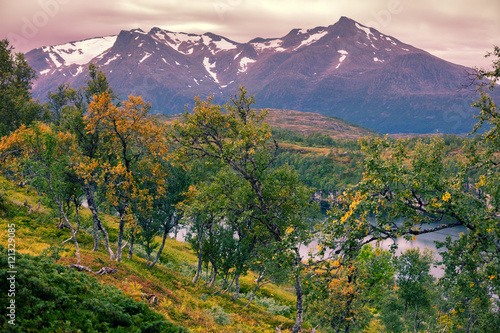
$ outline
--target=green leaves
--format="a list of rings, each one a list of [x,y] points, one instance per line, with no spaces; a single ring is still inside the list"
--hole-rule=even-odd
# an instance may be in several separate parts
[[[442,263],[445,267],[445,274],[441,281],[445,288],[450,301],[457,309],[453,314],[469,329],[483,317],[478,314],[493,310],[492,295],[498,295],[498,278],[500,271],[499,218],[500,214],[499,195],[500,114],[497,106],[482,86],[480,99],[473,105],[480,108],[479,123],[473,128],[476,133],[484,124],[489,126],[483,136],[473,139],[464,139],[463,149],[454,149],[452,157],[446,153],[444,142],[450,138],[436,136],[430,140],[389,140],[385,138],[372,138],[361,141],[366,157],[363,178],[357,185],[347,189],[339,199],[339,205],[332,209],[322,231],[321,246],[330,248],[348,259],[353,258],[364,244],[372,242],[403,237],[414,241],[420,234],[436,232],[457,226],[465,226],[466,232],[457,240],[449,240],[438,245],[441,250]],[[413,250],[405,253],[398,261],[398,281],[402,298],[415,305],[414,327],[416,331],[420,322],[417,318],[418,306],[427,304],[425,284],[429,285],[428,267],[431,261],[426,254],[422,255]],[[492,71],[478,71],[480,78],[488,77],[487,87],[493,89],[498,78],[500,61],[496,60]],[[500,57],[500,49],[496,46],[493,56]],[[482,322],[483,328],[489,326]],[[367,223],[362,222],[369,216]]]
[[[298,182],[297,177],[291,169],[286,167],[271,172],[271,167],[278,144],[270,145],[271,133],[269,125],[263,122],[266,112],[250,109],[254,97],[248,97],[245,89],[241,88],[238,96],[233,98],[230,103],[222,107],[212,104],[211,98],[205,101],[197,100],[192,114],[185,112],[184,123],[178,122],[173,125],[171,138],[178,146],[175,155],[177,159],[185,162],[197,158],[205,164],[220,163],[226,166],[211,179],[211,196],[215,197],[214,206],[220,208],[224,216],[246,216],[267,229],[277,241],[282,239],[288,226],[300,223],[299,217],[307,202],[309,193]]]
[[[42,120],[46,117],[44,108],[37,102],[31,100],[31,92],[32,82],[35,77],[35,72],[26,61],[22,53],[13,54],[13,49],[9,44],[8,39],[0,40],[0,113],[2,116],[0,120],[0,137],[5,135],[17,129],[22,125],[28,125],[37,120]]]
[[[214,269],[214,275],[219,271],[225,276],[232,274],[237,278],[251,266],[257,269],[269,279],[282,281],[297,278],[296,286],[300,287],[301,258],[298,252],[299,243],[309,241],[308,229],[313,205],[311,201],[312,191],[298,181],[298,177],[294,170],[286,164],[276,169],[273,164],[278,153],[278,144],[272,139],[270,126],[264,122],[267,112],[250,108],[255,99],[247,96],[247,90],[242,87],[226,106],[213,105],[211,96],[205,102],[198,99],[192,113],[185,111],[182,121],[173,124],[170,137],[176,148],[175,159],[191,169],[209,171],[204,174],[199,174],[198,181],[188,192],[186,201],[180,205],[188,218],[192,232],[197,234],[190,240],[199,253],[198,273],[201,267],[201,260],[209,261]]]

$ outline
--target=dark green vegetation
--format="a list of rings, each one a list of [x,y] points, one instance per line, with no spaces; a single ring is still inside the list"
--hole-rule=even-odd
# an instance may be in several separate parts
[[[23,124],[29,124],[34,121],[48,119],[45,109],[37,102],[32,100],[30,92],[35,76],[35,72],[28,64],[21,53],[14,55],[12,52],[12,48],[7,40],[0,40],[0,112],[1,116],[0,123],[0,136],[3,136],[16,129]]]
[[[16,282],[19,289],[16,293],[16,325],[12,326],[3,320],[2,328],[3,332],[66,332],[70,331],[93,332],[160,332],[183,333],[189,331],[169,322],[160,314],[152,310],[144,303],[135,301],[128,297],[120,290],[113,286],[100,284],[96,278],[78,272],[66,266],[62,266],[54,263],[57,253],[53,253],[52,257],[44,255],[34,257],[29,255],[18,255],[16,259],[16,268],[19,272],[16,276]],[[8,290],[8,279],[9,275],[5,269],[0,274],[1,290]],[[1,267],[7,267],[7,249],[2,246],[0,260]],[[7,298],[3,295],[0,307],[5,310],[9,304]]]
[[[360,332],[494,332],[500,323],[498,307],[500,260],[498,219],[500,215],[500,177],[498,171],[500,148],[500,116],[484,85],[476,106],[481,110],[476,132],[487,122],[486,134],[469,139],[449,135],[395,140],[373,136],[356,141],[349,137],[337,138],[314,131],[269,126],[267,112],[252,108],[254,101],[243,86],[225,106],[214,104],[212,98],[196,100],[196,107],[169,124],[149,115],[150,105],[137,96],[118,103],[103,71],[92,65],[86,85],[77,89],[65,85],[49,96],[50,103],[44,106],[51,118],[12,129],[0,142],[0,159],[2,170],[2,227],[15,235],[15,251],[26,254],[16,261],[18,324],[39,329],[84,331],[127,330],[144,332],[185,328],[197,332],[271,332],[275,331]],[[424,233],[441,232],[458,225],[466,231],[457,238],[438,243],[440,258],[426,250],[410,249],[396,256],[395,246],[389,251],[376,246],[383,241],[414,240]],[[429,273],[432,265],[440,263],[445,273],[438,281]],[[180,229],[187,233],[185,243],[176,242],[168,236]],[[326,218],[318,213],[318,201],[330,203]],[[300,253],[301,245],[314,242],[309,257]],[[92,273],[106,266],[119,271],[99,276]],[[477,73],[494,83],[499,71]],[[79,263],[88,272],[77,272],[64,266]],[[2,304],[11,301],[4,278]],[[12,235],[0,243],[12,247]]]

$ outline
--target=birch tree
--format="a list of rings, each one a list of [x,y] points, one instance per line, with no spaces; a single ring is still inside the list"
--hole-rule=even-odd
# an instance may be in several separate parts
[[[297,307],[296,322],[292,331],[297,333],[302,325],[303,299],[300,273],[301,259],[298,253],[298,245],[305,239],[308,222],[308,210],[310,206],[311,191],[299,182],[294,171],[287,166],[274,170],[270,169],[278,152],[278,144],[272,140],[270,126],[264,122],[266,112],[252,109],[253,97],[248,97],[246,89],[241,88],[237,96],[224,106],[214,105],[210,97],[205,101],[197,99],[192,114],[186,111],[183,116],[183,121],[176,122],[172,127],[171,139],[177,145],[176,156],[179,160],[195,159],[208,163],[221,163],[240,180],[241,187],[237,188],[226,194],[225,201],[232,203],[225,206],[224,215],[242,217],[253,222],[252,231],[255,235],[272,238],[277,257],[286,256],[290,258],[292,274],[297,296]]]

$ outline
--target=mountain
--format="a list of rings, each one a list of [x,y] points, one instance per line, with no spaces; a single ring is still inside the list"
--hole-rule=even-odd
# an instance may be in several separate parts
[[[54,46],[48,46],[32,50],[26,54],[26,59],[39,74],[33,90],[34,96],[43,99],[60,84],[68,82],[73,86],[83,85],[87,77],[87,69],[90,62],[97,64],[106,73],[113,88],[124,98],[130,94],[139,94],[152,103],[153,112],[172,114],[182,112],[186,104],[192,105],[194,96],[214,94],[214,101],[224,103],[243,84],[256,97],[257,107],[313,112],[340,117],[383,133],[467,133],[475,122],[470,104],[475,97],[473,88],[463,89],[470,69],[446,61],[343,16],[338,22],[330,26],[311,29],[294,29],[282,38],[256,38],[246,43],[239,43],[212,33],[198,34],[178,33],[155,28],[147,32],[140,29],[122,31],[116,36],[101,37]]]

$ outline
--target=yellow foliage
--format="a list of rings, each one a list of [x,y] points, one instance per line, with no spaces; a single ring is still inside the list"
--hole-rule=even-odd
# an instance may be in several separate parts
[[[162,308],[166,309],[172,305],[173,304],[172,301],[166,298],[162,298],[159,303]]]
[[[483,175],[481,175],[479,181],[480,182],[475,183],[475,187],[478,188],[485,186],[486,182],[486,177]]]
[[[130,296],[134,299],[139,301],[140,299],[141,301],[142,291],[142,287],[140,284],[133,281],[131,282],[126,282],[124,289],[125,294],[129,295]]]

